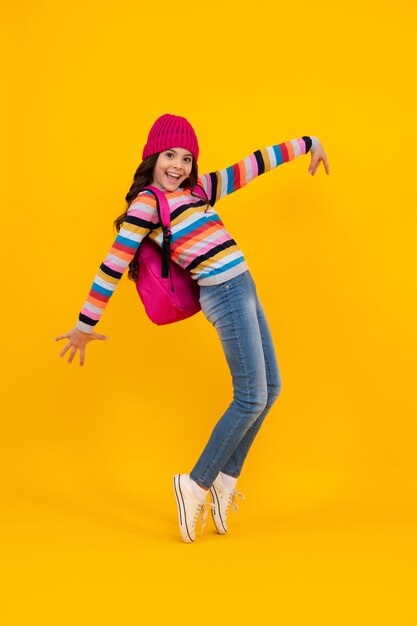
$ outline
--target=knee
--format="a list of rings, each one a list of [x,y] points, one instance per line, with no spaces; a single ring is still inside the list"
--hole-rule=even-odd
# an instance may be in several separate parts
[[[256,396],[251,404],[253,409],[252,411],[256,418],[263,412],[267,405],[268,401],[268,395],[266,389],[264,394],[260,394]]]
[[[268,395],[266,387],[263,391],[258,391],[256,394],[249,398],[235,398],[235,402],[239,404],[249,423],[254,423],[264,410],[267,405],[268,399]]]
[[[275,402],[279,396],[281,392],[282,386],[282,382],[280,378],[279,378],[273,383],[269,385],[268,386],[268,393],[266,406],[271,407]]]

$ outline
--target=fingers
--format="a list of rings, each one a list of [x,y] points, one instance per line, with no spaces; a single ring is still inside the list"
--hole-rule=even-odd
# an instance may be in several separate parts
[[[60,359],[61,358],[67,353],[70,348],[72,348],[69,356],[67,360],[68,363],[71,364],[75,356],[77,351],[77,347],[71,345],[73,344],[69,343],[64,347],[64,348],[59,355]],[[83,366],[85,361],[85,348],[83,347],[84,348],[79,348],[80,352],[80,365]]]
[[[108,336],[104,335],[96,334],[98,333],[93,333],[93,337],[96,339],[101,340],[107,340],[108,338]]]
[[[323,162],[324,167],[327,174],[329,174],[329,166],[327,156],[323,148],[322,147],[321,152],[319,158],[320,161]]]
[[[311,163],[309,169],[309,173],[313,176],[317,170],[318,164],[319,164],[319,160],[318,159],[314,159]]]
[[[318,154],[316,158],[313,157],[309,166],[308,171],[311,175],[315,174],[320,164],[322,161],[325,168],[326,173],[329,174],[329,166],[328,161],[326,156],[324,155],[320,156]]]
[[[62,358],[70,348],[71,347],[71,343],[68,343],[63,349],[59,355],[60,358]]]
[[[78,349],[80,352],[80,366],[83,366],[85,362],[85,352],[87,343],[94,339],[103,340],[107,340],[108,336],[106,335],[98,334],[94,332],[88,335],[79,331],[73,329],[67,333],[57,336],[54,341],[57,341],[66,338],[68,339],[68,343],[62,350],[59,355],[60,358],[64,357],[70,349],[71,350],[68,357],[67,362],[71,364]]]
[[[319,162],[320,160],[323,164],[325,168],[326,173],[329,174],[329,167],[327,159],[325,155],[321,157],[320,156]]]
[[[76,347],[72,347],[70,354],[67,361],[70,365],[71,364],[73,360],[76,353],[77,349]]]
[[[320,158],[320,147],[311,154],[311,160],[308,171],[312,175],[314,175],[318,167]]]

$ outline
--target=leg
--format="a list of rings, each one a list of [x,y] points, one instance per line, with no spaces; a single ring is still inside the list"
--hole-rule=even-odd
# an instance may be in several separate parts
[[[193,480],[203,487],[210,487],[220,470],[228,460],[246,433],[262,413],[267,403],[267,375],[261,334],[258,319],[258,306],[255,285],[248,271],[219,285],[205,286],[200,289],[200,300],[203,312],[218,332],[233,381],[233,400],[216,425],[207,444],[190,475]]]
[[[281,378],[274,348],[273,341],[266,317],[261,302],[257,296],[257,315],[261,336],[266,369],[267,383],[267,390],[268,394],[266,407],[246,433],[231,456],[226,463],[221,469],[223,473],[237,478],[240,475],[242,467],[253,441],[270,409],[279,395],[281,388]]]

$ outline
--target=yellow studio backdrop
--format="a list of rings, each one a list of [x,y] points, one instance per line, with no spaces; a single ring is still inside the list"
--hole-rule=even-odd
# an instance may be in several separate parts
[[[416,625],[414,594],[416,579],[416,375],[415,38],[416,10],[413,2],[289,3],[159,3],[17,1],[2,8],[2,242],[1,511],[2,569],[0,619],[3,625],[207,624],[228,622],[294,625]],[[189,473],[231,397],[231,381],[216,333],[201,313],[188,321],[159,329],[146,318],[132,282],[124,276],[96,329],[110,339],[88,344],[85,367],[57,358],[65,343],[53,339],[74,326],[98,268],[115,237],[113,221],[121,213],[151,125],[158,116],[168,112],[187,117],[196,130],[200,146],[199,173],[225,168],[260,148],[305,135],[317,135],[329,158],[330,176],[321,165],[314,178],[308,174],[309,154],[267,172],[215,206],[246,256],[273,332],[283,383],[282,392],[251,448],[237,487],[247,496],[236,515],[230,514],[229,535],[218,536],[209,518],[203,534],[192,546],[180,542],[172,483],[174,472]]]

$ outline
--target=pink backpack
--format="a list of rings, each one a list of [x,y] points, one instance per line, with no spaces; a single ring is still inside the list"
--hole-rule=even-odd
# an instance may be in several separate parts
[[[170,245],[172,234],[170,228],[170,211],[168,202],[163,192],[152,184],[141,189],[151,191],[156,197],[158,213],[163,232],[163,244],[162,249],[147,236],[141,242],[138,252],[138,277],[136,283],[136,288],[149,318],[156,324],[161,325],[172,323],[185,319],[197,313],[201,308],[199,301],[199,287],[196,281],[192,279],[190,273],[174,262],[170,263]],[[205,191],[197,184],[192,191],[208,201]]]

